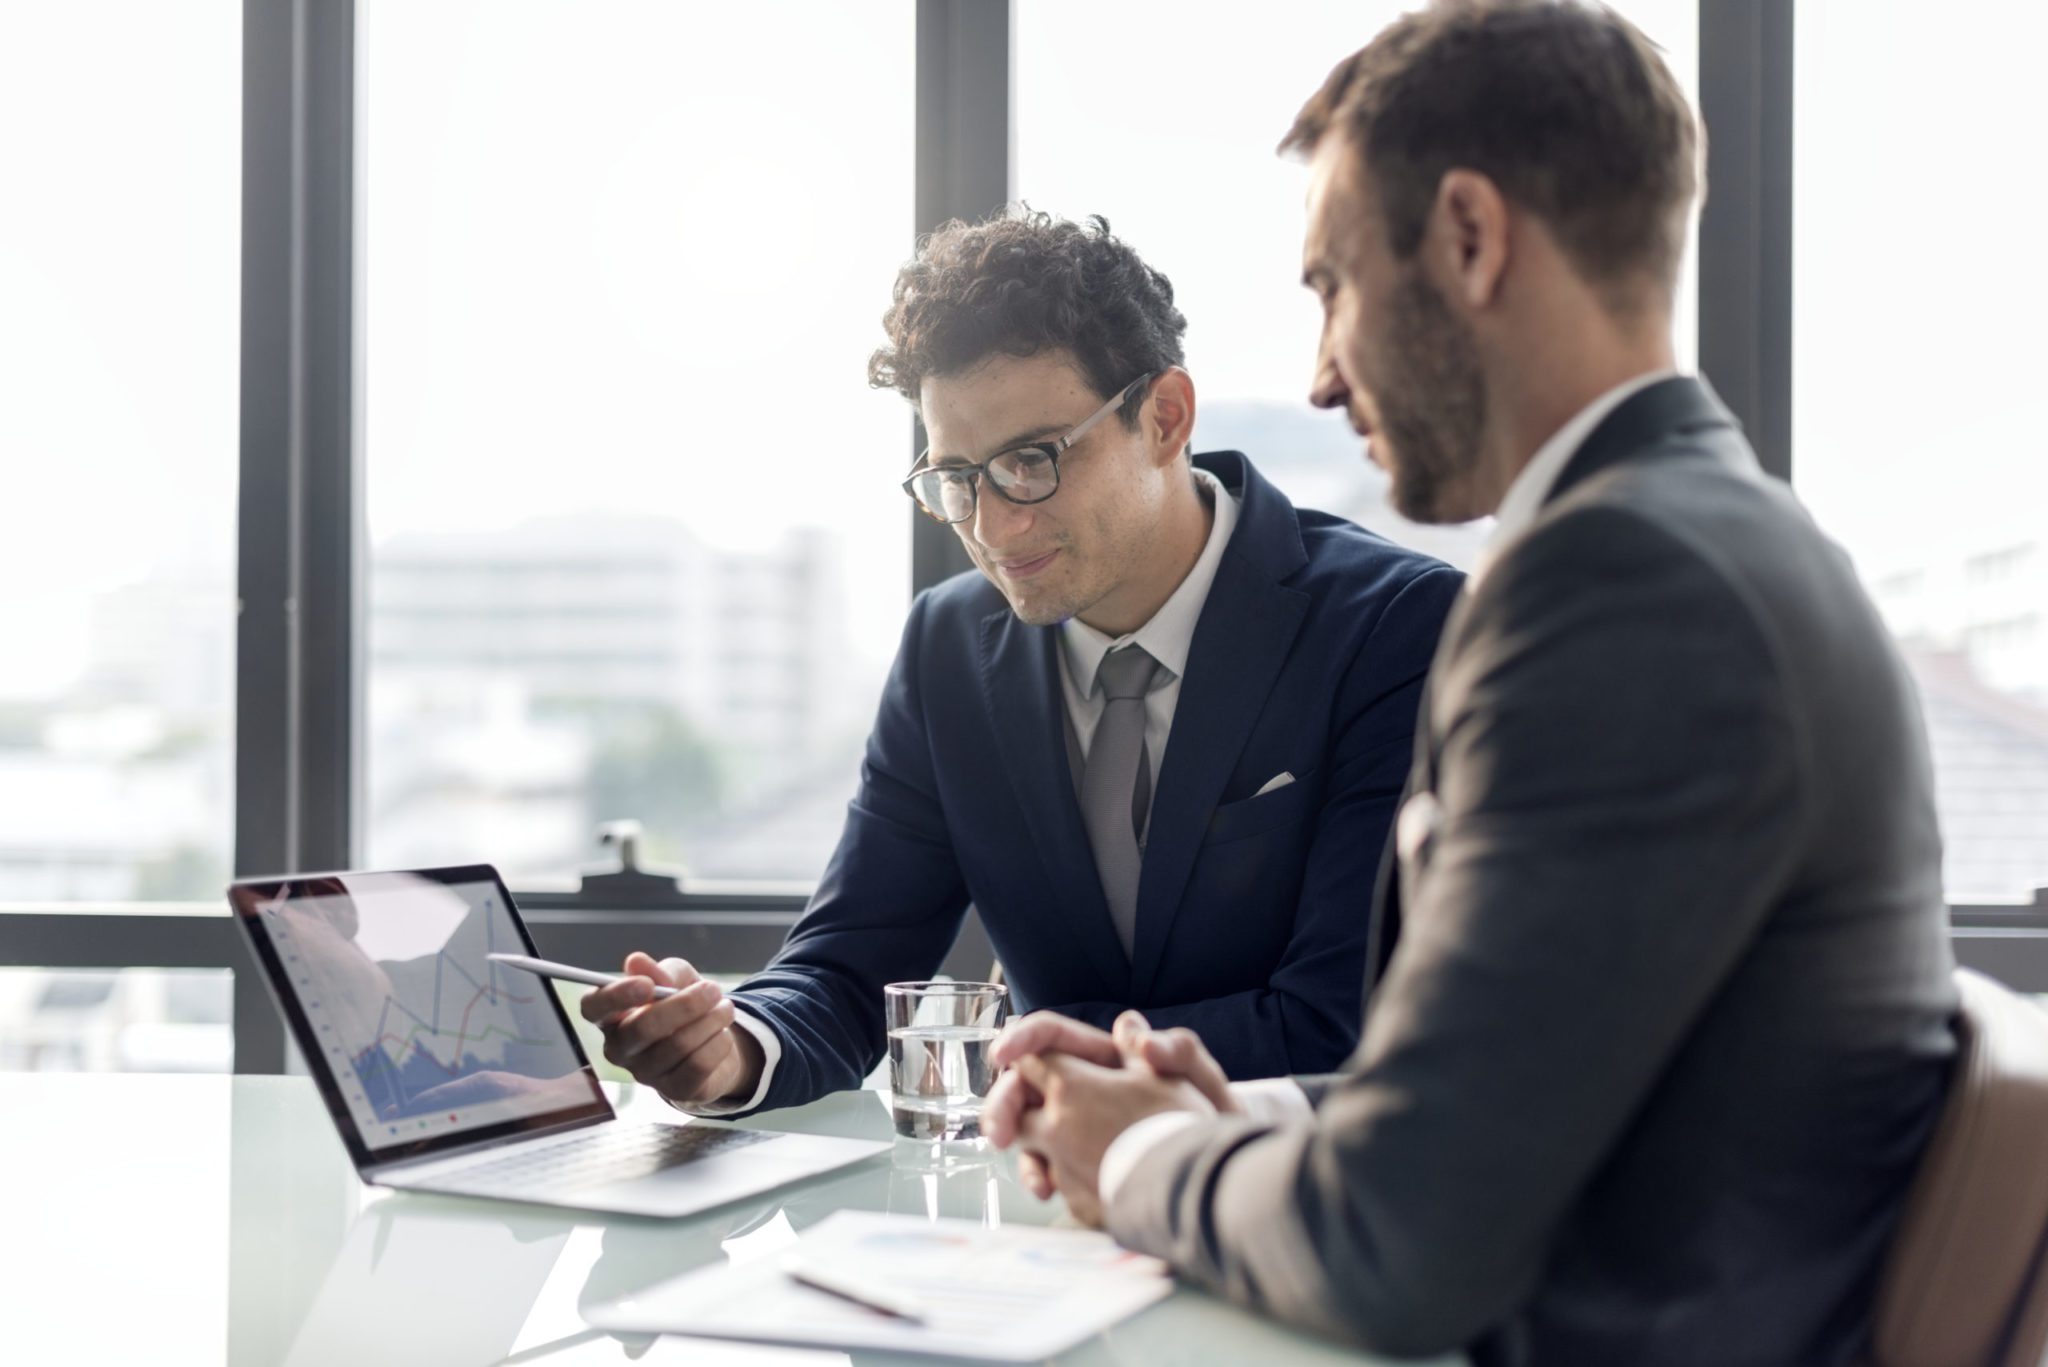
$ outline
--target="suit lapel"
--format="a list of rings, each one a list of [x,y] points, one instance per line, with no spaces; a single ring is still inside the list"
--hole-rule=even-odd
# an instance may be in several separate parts
[[[1366,961],[1366,1002],[1369,1010],[1373,990],[1384,978],[1391,955],[1400,935],[1402,920],[1402,902],[1396,822],[1390,822],[1375,880],[1372,914],[1368,929]],[[1421,761],[1419,757],[1401,796],[1396,815],[1418,789]]]
[[[1702,378],[1679,376],[1652,383],[1626,399],[1598,424],[1568,461],[1544,499],[1545,507],[1556,501],[1576,485],[1610,467],[1643,454],[1665,437],[1717,427],[1736,427],[1735,420]]]
[[[1051,914],[1058,916],[1106,985],[1123,990],[1131,973],[1112,925],[1081,816],[1069,758],[1065,704],[1059,678],[1055,634],[1051,629],[1026,626],[1005,609],[982,620],[979,642],[981,684],[993,732],[1029,832],[1058,904]]]
[[[1435,790],[1436,729],[1433,721],[1434,689],[1454,648],[1472,597],[1469,587],[1457,596],[1449,612],[1422,689],[1415,721],[1412,766],[1389,827],[1376,877],[1366,955],[1368,1010],[1371,991],[1383,978],[1402,929],[1403,903],[1399,845],[1400,818],[1412,798]]]
[[[1134,999],[1146,1000],[1163,957],[1164,949],[1214,809],[1255,725],[1307,612],[1308,596],[1274,583],[1240,555],[1225,553],[1197,625],[1156,788],[1140,881],[1133,959]]]

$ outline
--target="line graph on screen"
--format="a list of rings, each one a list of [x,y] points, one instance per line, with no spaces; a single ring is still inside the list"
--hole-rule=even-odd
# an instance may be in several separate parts
[[[564,1048],[542,988],[505,982],[505,971],[487,959],[499,939],[495,908],[488,898],[474,908],[436,952],[413,961],[377,964],[384,982],[380,1000],[359,994],[355,1011],[323,1011],[321,997],[331,990],[349,990],[336,982],[316,984],[315,978],[334,979],[335,944],[306,944],[282,917],[270,918],[272,934],[302,988],[334,1066],[345,1063],[356,1085],[353,1100],[375,1118],[413,1115],[425,1093],[488,1070],[543,1077],[561,1074]],[[367,962],[354,945],[346,946],[358,966]]]

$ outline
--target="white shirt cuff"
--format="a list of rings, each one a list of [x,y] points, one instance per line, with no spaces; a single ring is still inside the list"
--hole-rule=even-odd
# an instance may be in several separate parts
[[[1125,1129],[1107,1148],[1099,1166],[1097,1186],[1100,1203],[1105,1208],[1113,1201],[1115,1192],[1148,1152],[1173,1133],[1204,1118],[1188,1111],[1168,1111],[1148,1116]]]
[[[1139,1165],[1147,1153],[1174,1132],[1201,1118],[1190,1112],[1167,1112],[1150,1116],[1130,1126],[1109,1145],[1099,1166],[1097,1187],[1100,1201],[1105,1207],[1113,1200],[1114,1192]],[[1228,1088],[1248,1118],[1272,1125],[1311,1116],[1314,1110],[1305,1092],[1291,1079],[1282,1077],[1233,1083]]]
[[[714,1102],[688,1103],[670,1102],[679,1110],[695,1116],[714,1118],[749,1111],[759,1106],[768,1091],[781,1051],[779,1039],[769,1026],[736,1004],[734,1010],[734,1025],[744,1029],[759,1043],[763,1054],[763,1064],[758,1084],[751,1095],[743,1101],[726,1100]]]
[[[1315,1111],[1305,1091],[1292,1078],[1276,1077],[1229,1084],[1229,1091],[1248,1117],[1269,1124],[1282,1124],[1290,1121],[1310,1118]]]

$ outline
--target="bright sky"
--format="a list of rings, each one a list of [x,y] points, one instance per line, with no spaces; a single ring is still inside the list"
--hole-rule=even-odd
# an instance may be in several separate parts
[[[2041,537],[2048,520],[2048,435],[2040,415],[2048,294],[2038,246],[2048,215],[2048,121],[2041,108],[2040,65],[2048,44],[2048,6],[1982,0],[1936,7],[1904,0],[1803,0],[1798,9],[1795,200],[1794,481],[1821,524],[1843,540],[1868,575]]]
[[[368,514],[372,542],[411,531],[509,528],[538,515],[585,512],[670,515],[725,547],[767,547],[794,524],[834,528],[852,567],[857,636],[886,660],[908,599],[909,504],[893,481],[911,457],[908,407],[864,382],[893,274],[912,243],[914,7],[907,3],[704,6],[642,1],[597,6],[551,2],[373,5],[363,8]]]
[[[101,592],[158,575],[216,566],[229,586],[234,544],[238,411],[240,5],[158,5],[146,0],[74,6],[0,2],[0,171],[7,210],[0,217],[0,479],[0,700],[62,688],[84,661],[88,605]]]

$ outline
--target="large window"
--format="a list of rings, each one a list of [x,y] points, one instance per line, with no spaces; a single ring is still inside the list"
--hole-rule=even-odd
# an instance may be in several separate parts
[[[1957,899],[2012,898],[2048,883],[2048,445],[2038,411],[2048,282],[2028,261],[2030,231],[2048,215],[2048,189],[2039,176],[2037,54],[2048,41],[2048,10],[1980,0],[1935,12],[1920,4],[1801,4],[1797,11],[1793,479],[1820,522],[1851,553],[1917,675],[1933,745],[1950,893]]]
[[[1201,396],[1195,446],[1241,448],[1296,501],[1338,513],[1457,563],[1468,564],[1487,527],[1423,528],[1399,519],[1387,506],[1384,475],[1362,459],[1357,440],[1338,414],[1318,413],[1306,404],[1319,322],[1314,297],[1299,284],[1306,171],[1273,153],[1299,108],[1335,64],[1411,5],[1407,0],[1282,0],[1239,11],[1230,23],[1190,23],[1181,8],[1159,5],[1101,5],[1082,0],[1032,0],[1015,5],[1015,186],[1031,206],[1074,218],[1097,213],[1171,279],[1186,318],[1188,363]],[[1688,95],[1697,96],[1697,0],[1639,0],[1619,7],[1663,47]],[[1690,365],[1695,341],[1693,268],[1688,264],[1678,327],[1682,359]]]
[[[838,833],[868,723],[909,595],[907,512],[890,478],[907,460],[908,410],[864,383],[894,271],[911,249],[915,31],[912,4],[469,3],[432,1],[360,7],[368,616],[367,859],[377,866],[490,858],[526,887],[560,881],[591,858],[597,823],[630,816],[646,823],[648,854],[707,878],[815,879]]]
[[[551,0],[23,4],[0,5],[0,263],[0,921],[0,1068],[197,1068],[237,1067],[282,1067],[279,1025],[218,914],[228,871],[492,860],[524,890],[571,884],[604,821],[639,818],[647,857],[728,887],[685,907],[708,964],[745,969],[823,867],[909,594],[913,514],[892,484],[910,456],[908,411],[863,376],[917,213],[987,213],[1005,192],[1071,218],[1098,213],[1175,281],[1202,403],[1198,445],[1242,447],[1291,494],[1464,564],[1487,530],[1401,524],[1342,421],[1305,405],[1318,317],[1297,281],[1305,172],[1271,150],[1308,91],[1410,0],[1274,0],[1215,24],[1181,6],[1048,0],[789,0],[761,7]],[[2040,987],[2026,916],[1970,907],[2048,885],[2048,459],[2030,406],[2048,292],[2023,245],[2048,196],[2031,169],[2030,57],[2048,38],[2048,16],[2011,4],[1799,3],[1793,221],[1779,196],[1789,63],[1752,6],[1624,0],[1691,94],[1723,112],[1707,260],[1714,377],[1778,456],[1788,386],[1796,487],[1861,570],[1921,683],[1965,959]],[[550,928],[562,957],[599,960],[642,924],[598,894]],[[1786,235],[1795,254],[1793,374],[1780,355]],[[1698,357],[1694,265],[1679,295],[1680,361]],[[2017,223],[2019,250],[1986,234]]]
[[[0,522],[0,901],[218,898],[228,871],[232,818],[239,241],[240,16],[236,5],[174,6],[127,0],[90,6],[11,5],[0,15],[0,176],[0,450],[8,482]]]

